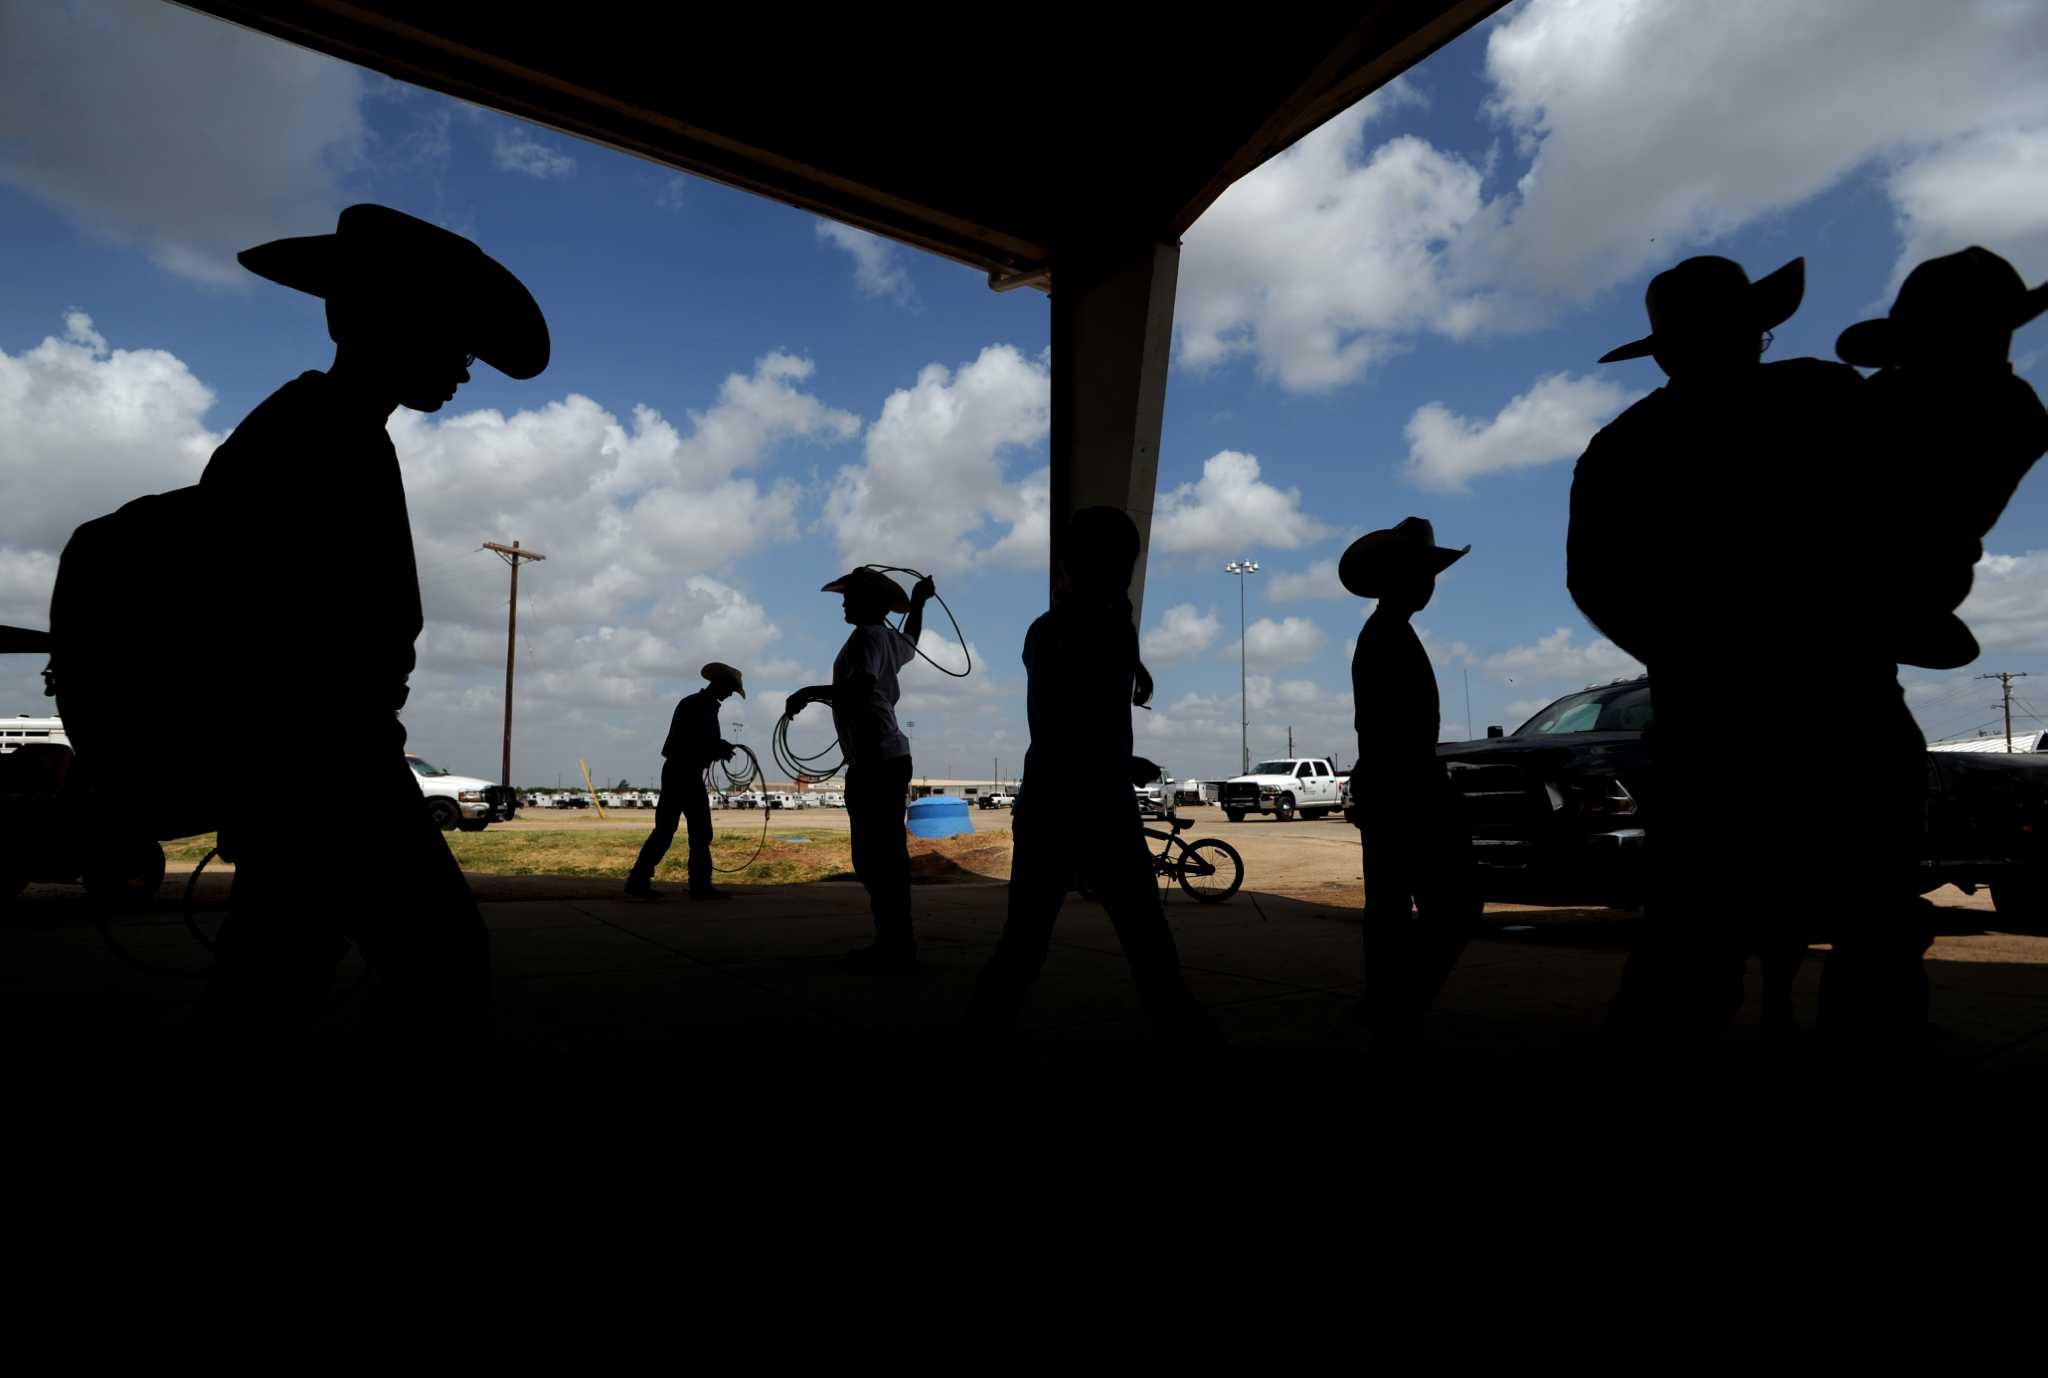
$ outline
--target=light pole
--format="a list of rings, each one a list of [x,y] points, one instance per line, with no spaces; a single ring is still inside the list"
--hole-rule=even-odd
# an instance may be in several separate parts
[[[1245,578],[1258,572],[1259,566],[1255,561],[1244,560],[1227,563],[1226,571],[1238,577],[1240,585],[1240,625],[1241,713],[1241,773],[1249,773],[1247,679],[1245,653]]]

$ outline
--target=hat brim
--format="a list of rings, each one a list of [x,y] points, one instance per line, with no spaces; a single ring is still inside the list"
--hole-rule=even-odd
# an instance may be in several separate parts
[[[845,594],[857,592],[885,600],[888,612],[906,614],[912,609],[909,597],[893,579],[873,571],[856,570],[821,587],[821,592]]]
[[[52,649],[52,637],[47,631],[9,626],[0,626],[0,653],[13,654],[46,654]]]
[[[1758,332],[1770,330],[1792,317],[1803,300],[1804,286],[1804,258],[1798,257],[1749,284],[1749,295]],[[1659,338],[1653,333],[1613,349],[1601,356],[1598,362],[1608,363],[1640,358],[1653,354],[1660,346]]]
[[[1359,597],[1375,599],[1381,596],[1387,579],[1422,569],[1434,577],[1464,557],[1472,548],[1469,544],[1461,548],[1416,545],[1398,541],[1373,540],[1373,532],[1351,543],[1339,560],[1338,579],[1347,591]]]
[[[1898,663],[1936,670],[1957,669],[1974,662],[1982,652],[1979,644],[1968,626],[1955,613],[1944,613],[1938,618],[1921,625],[1905,628],[1903,644],[1894,649]]]
[[[387,264],[373,261],[378,250],[344,244],[339,233],[279,239],[242,251],[236,258],[246,269],[272,282],[328,300],[353,282],[425,272],[432,292],[417,303],[422,313],[444,309],[465,349],[510,378],[522,380],[538,376],[550,362],[551,344],[545,318],[530,292],[514,274],[479,249],[430,267],[395,259]]]
[[[737,669],[721,662],[709,662],[701,668],[700,673],[707,681],[715,684],[721,682],[730,683],[741,697],[746,697],[742,675]]]
[[[1836,343],[1836,354],[1842,361],[1859,367],[1880,368],[1895,366],[1907,361],[1911,336],[1909,326],[1888,316],[1854,323],[1842,332]],[[2016,330],[2048,311],[2048,282],[2026,291],[2017,301],[2014,313],[2006,329]]]

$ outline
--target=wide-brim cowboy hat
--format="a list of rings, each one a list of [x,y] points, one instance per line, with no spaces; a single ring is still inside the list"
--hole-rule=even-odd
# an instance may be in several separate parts
[[[1652,278],[1644,296],[1653,332],[1601,355],[1599,362],[1607,363],[1649,356],[1669,342],[1697,332],[1703,325],[1724,323],[1732,317],[1761,334],[1791,318],[1802,301],[1804,288],[1804,259],[1798,257],[1752,283],[1738,263],[1716,256],[1699,256],[1685,260]]]
[[[1933,258],[1921,263],[1907,275],[1887,316],[1850,325],[1838,338],[1835,351],[1844,362],[1865,367],[1888,367],[1928,353],[1928,347],[1978,334],[2007,334],[2048,311],[2048,282],[2029,289],[2020,274],[2006,259],[1982,247],[1972,246],[1954,254]]]
[[[545,318],[530,292],[515,275],[465,237],[387,207],[365,203],[342,210],[334,233],[275,240],[243,251],[236,257],[245,268],[271,281],[326,299],[354,290],[399,291],[421,315],[443,317],[467,351],[513,379],[528,379],[542,373],[550,359],[550,338]]]
[[[701,670],[702,677],[711,683],[729,682],[742,698],[746,697],[741,670],[721,662],[714,662],[705,663]]]
[[[1909,625],[1901,631],[1901,644],[1893,649],[1897,663],[1935,670],[1957,669],[1974,662],[1982,652],[1979,643],[1967,625],[1952,611],[1917,626]]]
[[[888,613],[908,613],[912,607],[909,596],[895,580],[875,570],[862,566],[823,586],[820,591],[860,596],[885,603]]]
[[[1432,523],[1419,517],[1409,517],[1391,528],[1373,531],[1357,539],[1344,552],[1338,564],[1338,579],[1349,592],[1364,598],[1380,598],[1389,579],[1426,571],[1432,578],[1469,553],[1471,545],[1453,549],[1436,545]]]

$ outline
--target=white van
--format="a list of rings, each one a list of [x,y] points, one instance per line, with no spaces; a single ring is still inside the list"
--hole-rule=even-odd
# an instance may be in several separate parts
[[[28,744],[48,744],[71,745],[58,717],[31,717],[23,715],[12,718],[0,718],[0,753],[6,753]]]

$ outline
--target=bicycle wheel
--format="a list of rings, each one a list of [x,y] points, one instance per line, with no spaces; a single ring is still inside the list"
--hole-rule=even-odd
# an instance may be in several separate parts
[[[1228,843],[1211,838],[1186,845],[1178,861],[1177,873],[1180,886],[1192,898],[1203,903],[1221,903],[1236,893],[1243,880],[1243,864],[1239,853]]]

